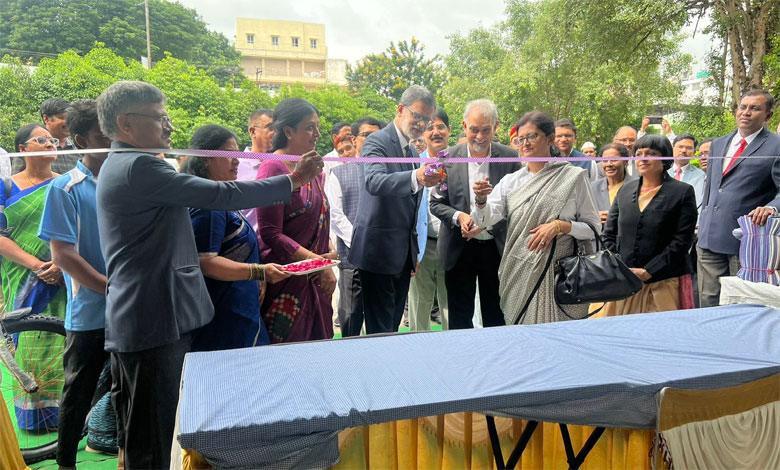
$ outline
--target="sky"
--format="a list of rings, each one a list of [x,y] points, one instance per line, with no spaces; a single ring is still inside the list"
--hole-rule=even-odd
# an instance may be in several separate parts
[[[241,17],[321,23],[326,24],[326,39],[330,58],[346,59],[353,64],[366,54],[382,52],[392,41],[409,40],[413,35],[424,44],[426,56],[437,54],[445,55],[450,51],[447,36],[457,32],[465,33],[479,25],[489,27],[504,18],[504,0],[428,0],[424,2],[413,2],[404,0],[177,0],[183,5],[196,9],[210,28],[222,33],[233,41],[235,37],[235,17]],[[702,59],[710,47],[708,39],[701,34],[702,22],[695,38],[686,40],[681,46],[683,51],[691,53],[695,59]],[[694,64],[693,73],[704,68],[702,64]],[[694,32],[692,26],[685,29],[689,36]]]

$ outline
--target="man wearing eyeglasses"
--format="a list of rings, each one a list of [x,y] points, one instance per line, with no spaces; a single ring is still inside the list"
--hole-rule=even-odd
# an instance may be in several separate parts
[[[426,175],[425,166],[411,163],[371,163],[360,165],[362,182],[348,261],[358,268],[362,288],[366,333],[396,332],[400,324],[412,274],[416,267],[419,250],[416,229],[417,214],[423,187],[432,187],[441,181],[440,174]],[[362,145],[361,157],[376,158],[419,158],[418,154],[410,140],[421,137],[432,120],[436,105],[433,93],[414,84],[403,93],[393,122],[380,131],[371,134]]]
[[[442,222],[438,235],[438,251],[443,268],[448,300],[450,329],[472,328],[477,284],[479,280],[479,294],[483,326],[504,326],[504,316],[499,304],[498,286],[498,269],[503,251],[506,232],[505,220],[491,227],[481,227],[469,216],[475,207],[475,195],[473,189],[475,181],[489,179],[490,184],[495,185],[506,175],[522,168],[519,161],[515,163],[472,163],[447,165],[447,190],[439,187],[433,190],[430,199],[431,213]],[[450,158],[518,157],[517,150],[492,141],[499,124],[497,107],[492,101],[481,99],[466,103],[462,124],[468,141],[449,148]]]
[[[634,155],[634,146],[637,140],[637,131],[633,128],[629,126],[620,127],[613,138],[613,143],[618,143],[624,145],[629,151],[629,155],[633,157]],[[636,164],[634,161],[630,161],[627,170],[628,174],[632,176],[637,175]]]
[[[357,152],[357,156],[360,156],[363,144],[368,136],[378,131],[386,125],[386,124],[372,117],[363,117],[355,122],[352,126],[352,133],[355,137],[355,144]]]
[[[119,442],[124,442],[124,468],[168,468],[184,354],[190,351],[193,332],[213,320],[214,312],[200,267],[188,207],[218,210],[236,210],[289,202],[292,192],[310,181],[323,170],[322,158],[312,152],[299,160],[292,174],[252,181],[216,181],[176,172],[168,163],[143,149],[168,149],[173,129],[165,107],[165,94],[149,83],[122,81],[109,86],[97,100],[99,123],[104,134],[112,140],[112,151],[101,168],[97,189],[98,228],[107,272],[105,349],[110,352],[115,387],[112,392],[118,417]],[[260,280],[257,271],[246,267],[247,280]],[[132,149],[125,153],[116,149]]]

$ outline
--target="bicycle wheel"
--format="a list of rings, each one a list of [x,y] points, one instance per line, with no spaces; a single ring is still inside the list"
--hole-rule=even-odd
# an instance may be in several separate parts
[[[65,329],[63,320],[51,317],[34,315],[16,320],[4,320],[3,324],[7,333],[12,336],[16,348],[14,359],[23,371],[33,377],[38,386],[38,391],[34,393],[27,393],[10,373],[4,364],[0,364],[2,375],[0,390],[14,426],[14,431],[25,462],[29,464],[52,458],[56,455],[59,404],[64,381],[62,360],[65,346]]]

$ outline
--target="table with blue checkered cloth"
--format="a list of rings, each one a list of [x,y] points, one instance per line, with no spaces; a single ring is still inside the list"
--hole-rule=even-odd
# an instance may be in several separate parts
[[[734,305],[722,307],[535,325],[334,340],[187,355],[182,380],[178,441],[184,449],[194,449],[216,467],[281,468],[324,468],[338,462],[337,433],[345,428],[464,411],[489,412],[496,415],[572,424],[654,429],[656,414],[655,394],[665,387],[708,389],[734,386],[780,372],[780,310],[754,305]]]

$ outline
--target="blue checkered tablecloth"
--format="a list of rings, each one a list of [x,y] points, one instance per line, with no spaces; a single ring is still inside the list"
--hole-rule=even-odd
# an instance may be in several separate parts
[[[323,468],[338,462],[337,433],[344,428],[463,411],[479,411],[506,416],[563,423],[636,428],[654,428],[656,413],[655,394],[665,387],[710,389],[733,386],[780,372],[780,310],[754,305],[737,305],[714,308],[534,325],[335,340],[186,355],[180,400],[179,442],[183,448],[194,449],[217,467],[282,468]]]

